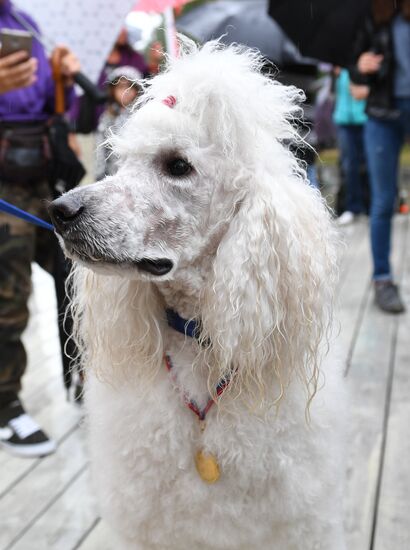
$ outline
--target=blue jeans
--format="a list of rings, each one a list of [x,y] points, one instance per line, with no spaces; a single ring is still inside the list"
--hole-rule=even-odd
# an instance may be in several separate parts
[[[396,201],[398,182],[399,155],[406,136],[410,136],[410,98],[396,99],[396,103],[401,115],[395,120],[378,120],[370,116],[365,127],[365,145],[370,178],[371,196],[370,227],[372,256],[373,256],[374,272],[373,276],[375,280],[389,279],[392,277],[389,259],[390,255],[392,218]]]
[[[345,177],[346,187],[346,198],[344,210],[357,214],[365,212],[365,206],[363,200],[363,195],[361,171],[361,167],[365,159],[364,150],[364,136],[363,125],[337,125],[337,136],[340,149],[342,169]]]
[[[317,169],[315,165],[316,164],[307,164],[306,171],[307,175],[307,179],[309,183],[310,186],[314,188],[319,189],[319,183],[317,173]]]

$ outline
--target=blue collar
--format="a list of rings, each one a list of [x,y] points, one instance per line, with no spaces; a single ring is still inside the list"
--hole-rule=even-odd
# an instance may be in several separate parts
[[[199,339],[200,335],[200,330],[201,326],[200,321],[194,319],[189,321],[183,318],[174,310],[166,308],[166,313],[168,324],[171,327],[175,330],[183,334],[192,338]]]

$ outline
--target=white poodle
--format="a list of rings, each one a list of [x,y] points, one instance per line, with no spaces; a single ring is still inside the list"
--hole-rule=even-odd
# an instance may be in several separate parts
[[[52,203],[50,210],[66,254],[75,261],[73,309],[80,355],[87,372],[86,404],[88,412],[93,475],[102,515],[121,536],[124,548],[169,550],[344,550],[341,505],[344,464],[341,454],[341,421],[344,411],[340,376],[331,368],[322,381],[320,363],[330,329],[332,297],[336,269],[335,238],[328,213],[318,193],[307,185],[305,175],[289,149],[290,142],[298,139],[294,124],[299,114],[303,93],[260,74],[261,58],[253,51],[211,43],[200,49],[186,42],[182,55],[150,83],[122,131],[110,141],[121,165],[117,174],[99,183],[71,191]]]

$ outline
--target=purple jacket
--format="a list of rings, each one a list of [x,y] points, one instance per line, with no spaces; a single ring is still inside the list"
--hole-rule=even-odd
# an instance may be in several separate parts
[[[33,36],[32,56],[38,59],[37,81],[29,87],[11,91],[0,95],[0,121],[40,121],[45,120],[51,116],[54,112],[54,84],[51,71],[50,64],[43,47]],[[0,29],[7,28],[12,29],[25,30],[19,22],[15,20],[11,12],[12,8],[10,0],[4,0],[0,4]],[[67,109],[70,106],[74,98],[73,88],[67,89],[66,98]],[[34,21],[26,14],[19,11],[19,14],[23,16],[31,26],[38,30],[38,28]]]

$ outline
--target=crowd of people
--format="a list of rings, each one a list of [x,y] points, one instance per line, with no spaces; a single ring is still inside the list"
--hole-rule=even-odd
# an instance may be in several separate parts
[[[372,0],[372,16],[364,22],[351,53],[352,64],[345,68],[334,68],[335,100],[333,119],[336,127],[345,191],[343,212],[336,221],[340,225],[352,224],[358,215],[369,214],[375,300],[379,308],[387,313],[403,313],[405,307],[393,274],[390,258],[392,243],[392,219],[397,206],[400,152],[410,133],[410,0],[391,2]],[[0,197],[45,219],[44,201],[50,199],[54,192],[49,183],[49,167],[53,161],[47,142],[51,119],[55,113],[56,94],[52,71],[45,50],[39,41],[34,38],[31,53],[19,51],[0,57]],[[53,235],[0,212],[0,437],[4,447],[21,456],[42,456],[54,451],[55,445],[26,412],[19,398],[22,377],[26,366],[26,355],[21,337],[28,320],[28,300],[31,290],[31,264],[34,260],[54,275],[61,270],[61,257],[57,254]],[[103,94],[98,102],[84,94],[80,99],[75,97],[73,79],[81,70],[80,60],[67,48],[61,48],[57,55],[64,92],[66,118],[70,133],[70,146],[75,147],[75,132],[95,132],[98,145],[95,180],[99,180],[116,171],[116,161],[106,148],[105,141],[112,128],[120,127],[127,116],[129,106],[141,92],[137,81],[158,71],[158,45],[153,46],[153,57],[147,60],[131,48],[124,30],[115,43],[102,72],[97,87]],[[0,0],[0,28],[26,30],[37,25],[26,13],[17,12],[9,0]],[[313,149],[309,148],[303,160],[306,164],[311,185],[319,186],[313,156],[305,157]]]

